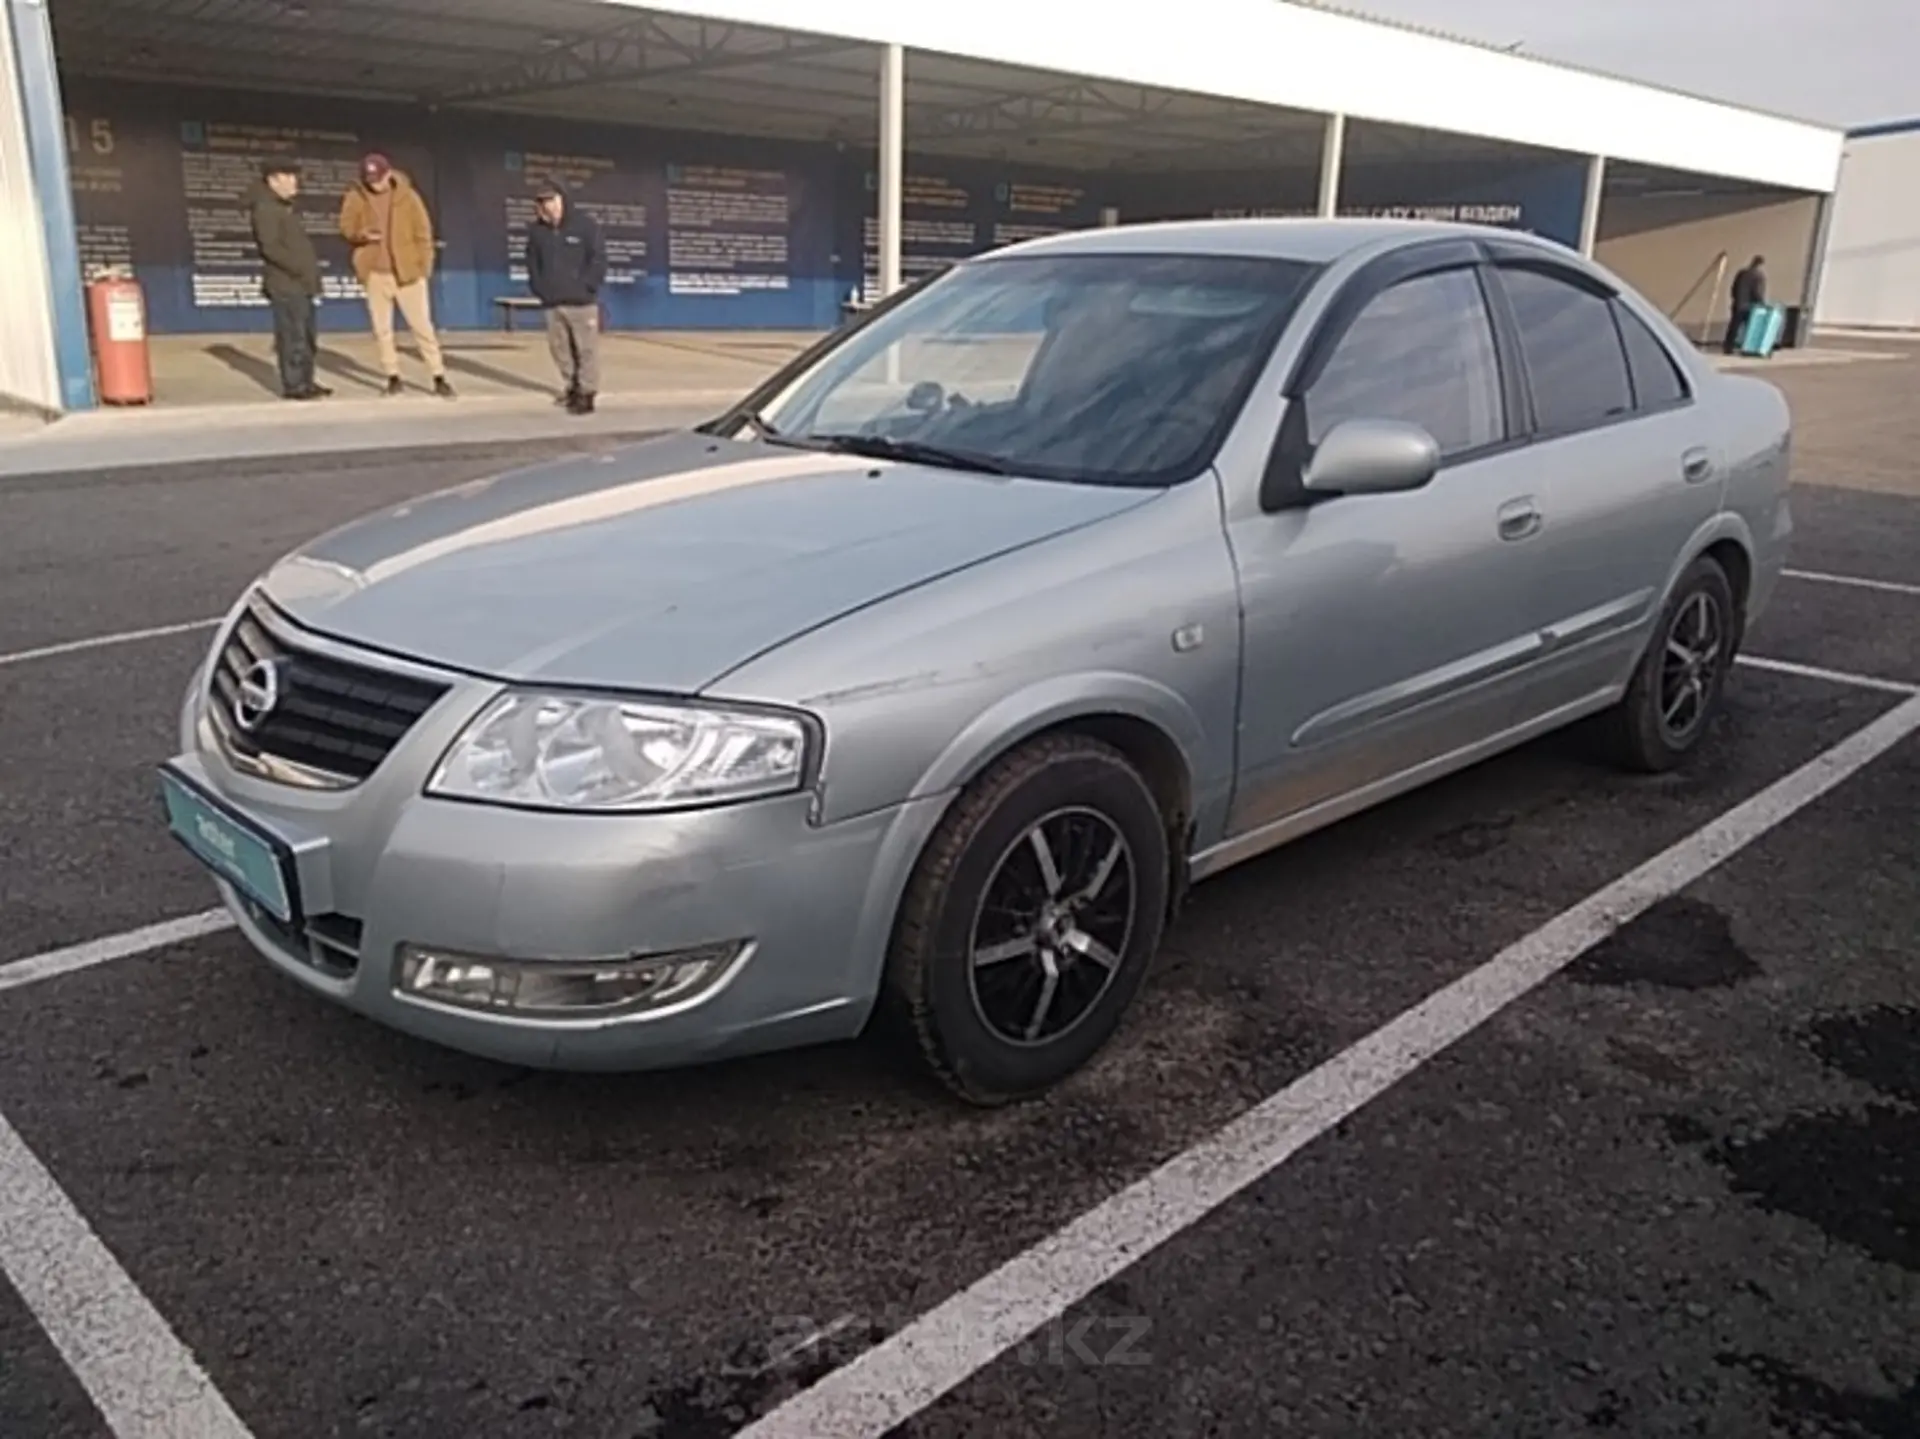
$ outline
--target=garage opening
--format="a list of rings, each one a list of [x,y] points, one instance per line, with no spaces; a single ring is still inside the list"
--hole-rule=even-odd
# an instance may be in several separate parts
[[[1767,300],[1787,307],[1786,344],[1805,344],[1808,327],[1804,311],[1815,265],[1823,196],[1649,166],[1615,163],[1608,166],[1600,216],[1596,258],[1636,287],[1702,345],[1718,345],[1730,315],[1730,287],[1733,275],[1757,256],[1766,260]]]

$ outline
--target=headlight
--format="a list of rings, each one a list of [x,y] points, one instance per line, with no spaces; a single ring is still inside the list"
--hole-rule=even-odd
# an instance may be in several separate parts
[[[807,757],[808,726],[800,717],[691,706],[679,706],[538,693],[508,693],[489,705],[457,738],[427,784],[430,794],[537,808],[591,811],[645,811],[735,801],[794,792],[802,786]]]

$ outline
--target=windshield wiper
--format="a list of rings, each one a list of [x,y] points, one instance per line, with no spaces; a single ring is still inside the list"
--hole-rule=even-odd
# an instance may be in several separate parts
[[[914,440],[875,435],[851,434],[826,434],[809,437],[811,444],[830,451],[1000,475],[1011,475],[1017,473],[1010,465],[990,455]]]

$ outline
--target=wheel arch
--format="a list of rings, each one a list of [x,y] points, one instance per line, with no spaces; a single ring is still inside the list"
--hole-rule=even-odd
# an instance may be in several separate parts
[[[999,701],[966,726],[934,761],[915,790],[915,797],[958,791],[1003,757],[1042,737],[1066,733],[1084,734],[1117,750],[1139,771],[1158,804],[1168,829],[1171,898],[1175,906],[1187,887],[1187,867],[1205,773],[1206,737],[1200,721],[1184,698],[1168,687],[1136,676],[1111,673],[1059,676]]]
[[[1701,558],[1712,558],[1726,572],[1735,600],[1735,648],[1744,641],[1746,623],[1756,580],[1756,547],[1749,527],[1737,511],[1723,510],[1701,527],[1682,551],[1679,560],[1670,573],[1654,614],[1663,613],[1688,570]]]

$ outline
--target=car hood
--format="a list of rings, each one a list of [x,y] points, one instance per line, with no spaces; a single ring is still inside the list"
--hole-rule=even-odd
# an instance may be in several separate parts
[[[655,439],[614,453],[567,460],[453,488],[374,514],[318,539],[280,561],[263,580],[268,597],[294,620],[315,632],[402,656],[505,680],[692,693],[784,641],[920,584],[1145,503],[1154,491],[1026,480],[691,435]]]

